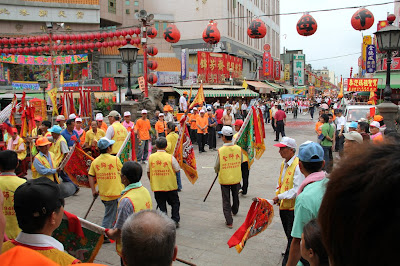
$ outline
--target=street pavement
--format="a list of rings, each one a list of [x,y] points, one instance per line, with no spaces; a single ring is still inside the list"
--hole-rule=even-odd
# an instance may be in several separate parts
[[[263,232],[247,241],[243,250],[239,255],[234,247],[229,249],[227,242],[232,235],[241,225],[245,219],[253,197],[259,197],[270,199],[274,198],[276,185],[282,159],[279,154],[277,147],[273,147],[275,136],[270,123],[266,127],[266,136],[265,140],[266,150],[260,160],[255,160],[250,170],[248,195],[244,196],[240,195],[240,206],[238,214],[234,217],[233,230],[225,227],[225,221],[222,210],[222,201],[219,183],[217,181],[205,203],[203,200],[215,176],[213,168],[217,151],[209,151],[206,145],[206,153],[199,154],[195,144],[197,166],[199,177],[197,182],[193,186],[181,171],[183,190],[179,193],[181,222],[177,232],[178,258],[188,261],[197,265],[280,265],[282,258],[281,253],[285,250],[287,241],[279,217],[279,208],[275,207],[275,216],[270,226]],[[295,138],[298,146],[306,140],[316,140],[314,129],[316,118],[312,122],[309,115],[299,115],[295,121],[289,113],[286,129],[286,136]],[[83,217],[92,201],[91,189],[82,188],[78,195],[67,198],[65,210]],[[104,244],[96,257],[95,262],[108,265],[120,265],[120,259],[115,250],[115,244]],[[87,218],[91,222],[101,225],[102,218],[104,213],[104,206],[98,198]],[[142,183],[151,193],[150,185],[144,167]],[[157,206],[152,192],[153,202],[153,208]],[[222,141],[218,139],[217,147],[222,146]],[[184,265],[176,261],[174,265]]]

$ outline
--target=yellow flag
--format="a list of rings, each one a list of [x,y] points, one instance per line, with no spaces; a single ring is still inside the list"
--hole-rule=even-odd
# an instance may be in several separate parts
[[[58,115],[57,100],[57,89],[55,86],[52,90],[48,91],[47,92],[48,95],[51,100],[53,107],[53,111],[52,115],[55,116],[53,115]]]
[[[247,80],[244,80],[242,85],[243,89],[244,87],[247,91],[248,85],[246,81]]]
[[[63,71],[61,71],[60,76],[60,84],[61,86],[64,85],[64,75]]]
[[[189,109],[190,110],[194,108],[195,107],[199,106],[203,106],[204,101],[205,103],[205,98],[204,94],[203,85],[201,84],[196,96],[192,103],[190,104]]]

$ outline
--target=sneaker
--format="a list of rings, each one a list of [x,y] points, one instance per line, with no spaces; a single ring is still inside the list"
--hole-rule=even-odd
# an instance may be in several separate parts
[[[175,222],[176,228],[179,228],[180,226],[179,222]]]
[[[233,224],[227,224],[226,222],[226,227],[229,227],[227,228],[232,229],[233,228]]]
[[[275,139],[274,141],[278,142],[280,140]]]
[[[239,189],[238,194],[244,193],[243,192],[243,190],[241,189]]]

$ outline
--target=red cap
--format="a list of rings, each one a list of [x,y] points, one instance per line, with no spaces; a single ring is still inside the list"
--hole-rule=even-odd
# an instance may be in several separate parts
[[[17,128],[12,128],[12,133],[18,133],[18,132]]]
[[[234,126],[242,126],[244,122],[243,121],[242,119],[237,119],[234,124]]]
[[[40,116],[35,116],[34,119],[36,121],[43,121],[42,117]]]

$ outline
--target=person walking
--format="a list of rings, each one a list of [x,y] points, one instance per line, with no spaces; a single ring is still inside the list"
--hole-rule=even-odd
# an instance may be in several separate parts
[[[320,137],[321,139],[321,143],[320,143],[323,149],[324,153],[324,157],[325,163],[324,170],[330,171],[332,167],[333,161],[331,161],[330,155],[332,152],[333,147],[335,147],[334,142],[335,144],[335,128],[333,125],[329,124],[329,116],[325,114],[321,115],[321,116],[324,122],[324,123],[321,128],[321,133]]]
[[[274,141],[279,141],[279,135],[280,133],[282,137],[285,137],[285,128],[284,128],[286,124],[286,113],[280,109],[282,109],[282,108],[279,104],[277,107],[277,110],[274,117],[275,126],[276,138]]]
[[[344,127],[346,123],[346,119],[342,116],[342,111],[341,109],[337,109],[336,111],[335,109],[336,120],[335,118],[336,129],[336,133],[335,147],[335,151],[341,153],[343,149],[344,139],[344,134],[343,136],[344,131]],[[326,162],[325,162],[326,164],[328,163]]]
[[[147,110],[144,109],[141,111],[142,117],[137,120],[134,129],[136,134],[138,138],[139,144],[138,154],[137,158],[138,162],[142,161],[143,165],[147,160],[148,154],[148,148],[150,137],[150,133],[151,127],[149,119],[147,119]]]
[[[294,219],[294,208],[298,189],[305,178],[301,172],[299,166],[299,158],[295,155],[297,146],[294,139],[287,137],[283,137],[281,142],[273,146],[279,147],[279,153],[284,160],[281,164],[279,177],[276,191],[276,195],[273,199],[274,204],[279,205],[279,213],[286,237],[288,242],[282,263],[283,266],[288,262],[290,246],[292,241],[291,233]]]
[[[112,150],[111,155],[116,155],[119,151],[125,140],[128,134],[128,132],[126,128],[120,123],[121,117],[121,115],[116,111],[114,110],[109,113],[108,117],[110,125],[107,130],[106,133],[106,138],[111,139],[109,140],[114,140],[115,142],[112,146]]]
[[[241,165],[243,161],[242,152],[240,147],[233,144],[232,140],[233,138],[233,129],[229,126],[224,126],[219,134],[222,134],[222,140],[224,143],[222,147],[218,149],[218,155],[215,164],[214,169],[218,176],[218,180],[221,186],[223,212],[227,227],[231,229],[233,228],[233,221],[232,214],[237,215],[239,208],[239,197],[238,195],[240,187],[240,183],[242,176],[241,169]],[[232,206],[231,204],[230,195],[232,193]]]
[[[178,192],[178,188],[176,174],[180,169],[179,163],[177,161],[173,156],[165,151],[167,147],[167,141],[165,137],[161,137],[156,140],[156,146],[157,152],[150,155],[149,159],[149,163],[147,171],[147,175],[150,181],[150,185],[157,203],[161,211],[167,214],[167,202],[172,208],[171,212],[172,214],[172,220],[174,220],[177,228],[179,227],[180,217],[179,211],[180,207],[180,202]]]
[[[187,95],[187,91],[184,91],[182,96],[180,97],[179,102],[179,111],[182,113],[186,112],[187,108],[187,100],[188,96]]]
[[[249,166],[248,157],[247,155],[243,153],[243,157],[241,165],[242,180],[242,184],[240,187],[239,193],[241,193],[243,195],[247,195],[249,182]],[[237,140],[239,132],[244,122],[243,120],[239,119],[237,119],[234,124],[235,130],[236,132],[233,137],[233,142],[235,143],[236,139]]]
[[[173,157],[175,149],[179,136],[175,131],[175,125],[173,122],[169,122],[167,125],[167,138],[166,136],[167,142],[167,146],[166,151],[167,153],[172,155]],[[180,171],[176,172],[176,173],[178,189],[178,192],[181,192],[182,188],[181,178],[180,173]]]
[[[209,107],[208,109],[207,107],[208,121],[208,145],[210,150],[212,150],[216,151],[216,134],[217,120],[213,114],[212,111],[211,107]]]
[[[190,129],[189,128],[190,137],[193,145],[197,143],[197,119],[199,116],[197,107],[194,107],[192,111],[193,111],[193,113],[189,115]]]
[[[271,123],[274,133],[276,130],[276,124],[275,115],[278,110],[278,106],[279,106],[278,102],[275,102],[271,109]]]
[[[206,142],[208,129],[208,119],[205,115],[205,114],[204,110],[200,110],[200,117],[199,115],[196,119],[197,133],[197,140],[199,151],[200,153],[205,152],[206,152],[204,148]]]
[[[68,119],[66,122],[66,129],[62,130],[61,135],[63,136],[67,143],[68,147],[72,147],[76,142],[79,142],[79,136],[75,129],[75,119]],[[51,132],[46,132],[50,135],[51,135]],[[48,131],[48,129],[45,130]]]
[[[27,155],[27,150],[25,142],[25,140],[18,135],[18,131],[16,128],[12,128],[12,134],[11,138],[8,139],[7,144],[7,150],[15,151],[17,153],[19,165],[16,170],[16,174],[20,177],[25,177],[27,174],[27,166],[23,166],[23,162],[25,159]]]

